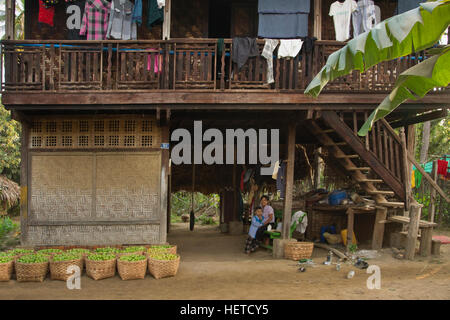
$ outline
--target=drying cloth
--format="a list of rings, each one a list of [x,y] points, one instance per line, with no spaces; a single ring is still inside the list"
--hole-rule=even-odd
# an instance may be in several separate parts
[[[279,161],[276,161],[275,165],[274,166],[274,170],[272,176],[273,179],[276,180],[277,180],[277,176],[279,168]]]
[[[352,14],[352,20],[354,32],[354,37],[360,34],[370,30],[375,26],[376,22],[376,12],[374,2],[370,0],[361,0],[357,2],[357,8]]]
[[[66,26],[68,30],[68,40],[79,40],[86,38],[80,35],[81,24],[82,18],[84,13],[85,1],[81,0],[75,0],[77,1],[66,2],[66,14],[68,15],[66,21]]]
[[[112,38],[122,40],[136,40],[137,36],[136,32],[137,30],[135,26],[133,28],[132,18],[134,7],[133,3],[128,0],[113,0],[111,5],[111,9],[109,21],[107,34],[107,38]]]
[[[307,217],[307,213],[302,211],[298,211],[294,213],[291,219],[291,227],[295,224],[293,223],[297,223],[296,230],[295,228],[296,231],[301,233],[305,233],[308,223]]]
[[[421,184],[422,178],[422,173],[418,170],[414,170],[415,186],[417,188],[419,188]]]
[[[250,168],[251,169],[247,169],[244,176],[244,181],[245,183],[249,181],[252,175],[254,170]]]
[[[350,38],[350,21],[352,13],[357,9],[357,3],[353,0],[346,0],[342,3],[338,1],[333,2],[330,7],[329,15],[333,17],[334,24],[336,37],[336,41],[345,41]]]
[[[303,39],[303,43],[301,52],[307,53],[308,54],[312,53],[314,48],[314,44],[317,39],[316,37],[306,37]]]
[[[281,14],[296,13],[310,13],[310,0],[275,0],[277,1],[271,0],[258,0],[258,13],[277,13]]]
[[[446,236],[442,235],[435,235],[437,236],[432,236],[432,239],[434,240],[438,240],[442,243],[440,244],[450,244],[450,238]]]
[[[412,170],[411,179],[411,188],[415,188],[415,170]]]
[[[273,52],[277,46],[279,42],[278,40],[270,39],[266,39],[265,41],[265,45],[263,49],[263,51],[261,55],[267,60],[267,83],[269,84],[274,82],[273,71]]]
[[[280,192],[280,197],[284,199],[285,194],[286,174],[286,167],[287,163],[284,161],[283,160],[279,166],[279,167],[277,175],[277,179],[276,184],[277,190],[281,191]]]
[[[400,14],[413,9],[419,6],[421,2],[427,2],[424,0],[398,0],[398,13],[396,14]]]
[[[41,0],[39,0],[39,7],[38,22],[47,24],[53,27],[54,25],[54,20],[55,8],[54,6],[47,8],[44,5],[43,1]]]
[[[268,14],[260,13],[258,23],[258,37],[263,38],[288,39],[295,38],[304,37],[308,36],[308,13],[284,14]]]
[[[159,51],[160,50],[154,49],[150,49],[150,50],[158,53],[157,55],[154,55],[153,62],[153,72],[156,73],[161,73],[162,71],[162,59],[159,53]],[[151,54],[148,54],[147,59],[147,70],[150,71],[151,71],[152,63],[151,64],[152,59]]]
[[[289,58],[287,57],[295,58],[300,51],[302,47],[303,41],[299,39],[292,39],[288,40],[280,40],[280,45],[278,49],[278,58]]]
[[[148,20],[147,25],[150,30],[152,28],[151,27],[164,21],[164,11],[163,9],[158,7],[158,5],[157,0],[149,0],[148,9]]]
[[[140,25],[142,24],[142,0],[135,0],[134,8],[132,16],[132,23],[136,23]]]
[[[220,56],[221,58],[223,50],[224,46],[224,38],[219,38],[217,41],[217,46],[218,56]]]
[[[87,35],[87,40],[105,40],[107,32],[109,14],[111,6],[111,3],[106,0],[87,0],[85,6],[85,11],[83,16],[82,23],[80,31],[80,35]]]
[[[443,160],[439,160],[437,161],[438,167],[437,171],[438,175],[441,175],[445,177],[447,176],[448,162]]]
[[[160,9],[165,6],[165,0],[157,0],[158,8]]]
[[[232,41],[232,47],[233,45],[232,54],[232,61],[237,63],[239,70],[246,63],[249,57],[254,57],[259,55],[259,50],[257,44],[256,39],[247,37],[243,38],[239,37],[235,37]]]

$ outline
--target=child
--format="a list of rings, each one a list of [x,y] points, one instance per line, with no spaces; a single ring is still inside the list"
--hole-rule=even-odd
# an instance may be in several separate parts
[[[259,206],[255,208],[254,216],[253,216],[251,224],[248,235],[249,235],[246,241],[245,252],[246,254],[250,254],[250,252],[254,252],[257,247],[258,247],[257,240],[255,239],[256,235],[256,231],[257,231],[259,227],[263,226],[262,208]]]

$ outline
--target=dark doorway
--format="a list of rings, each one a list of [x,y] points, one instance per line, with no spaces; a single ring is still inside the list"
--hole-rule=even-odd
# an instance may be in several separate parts
[[[231,1],[227,0],[211,0],[209,4],[209,38],[231,38]]]

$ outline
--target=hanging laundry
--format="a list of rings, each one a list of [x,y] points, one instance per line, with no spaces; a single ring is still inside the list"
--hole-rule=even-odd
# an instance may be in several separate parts
[[[278,58],[295,58],[298,54],[302,48],[303,42],[301,39],[292,39],[288,40],[280,40],[280,45],[278,49]]]
[[[416,170],[418,169],[414,170],[415,186],[417,188],[419,188],[421,184],[422,178],[422,173],[418,170]]]
[[[272,179],[277,180],[277,176],[279,168],[279,161],[276,161],[274,166],[274,170],[272,175]]]
[[[400,14],[405,12],[416,8],[419,7],[420,3],[425,2],[424,0],[398,0],[398,5],[397,9],[398,13],[396,14]]]
[[[87,35],[87,40],[105,40],[107,35],[109,13],[111,8],[111,3],[106,0],[86,0],[85,9],[83,16],[82,23],[80,31],[80,35]]]
[[[139,27],[142,23],[142,0],[135,0],[134,8],[132,16],[132,23],[135,23],[139,25]]]
[[[38,22],[43,23],[49,25],[53,27],[54,25],[54,20],[55,8],[54,6],[50,7],[47,8],[42,0],[39,0],[39,7]]]
[[[352,20],[354,32],[354,37],[358,36],[358,35],[368,31],[372,29],[376,24],[376,14],[374,2],[371,0],[361,0],[357,2],[357,8],[352,14]]]
[[[157,0],[157,4],[159,9],[160,9],[165,6],[165,0]]]
[[[267,60],[267,83],[269,84],[274,82],[273,71],[273,52],[277,46],[279,42],[278,40],[272,39],[265,39],[265,45],[264,47],[261,55]]]
[[[147,25],[150,30],[154,25],[162,23],[164,20],[164,11],[163,9],[158,7],[158,5],[157,0],[149,0],[148,9],[148,20]]]
[[[377,24],[381,22],[381,10],[379,6],[377,5],[375,5],[375,24]]]
[[[352,14],[357,8],[357,3],[353,0],[346,0],[342,3],[338,1],[331,4],[330,8],[329,15],[333,17],[334,24],[336,37],[336,41],[347,41],[350,37],[350,19]]]
[[[120,40],[137,40],[137,29],[135,25],[133,28],[132,17],[134,7],[133,3],[128,0],[112,0],[110,15],[107,33],[107,38],[112,38]]]
[[[438,167],[437,171],[438,175],[441,175],[445,177],[447,176],[448,168],[448,161],[443,160],[439,160],[437,161]]]
[[[153,72],[156,73],[161,73],[162,71],[162,59],[160,53],[158,49],[151,49],[149,50],[158,54],[153,55]],[[152,67],[152,55],[150,54],[148,54],[147,59],[147,70],[150,71],[151,71]]]
[[[84,12],[85,4],[85,0],[74,0],[76,1],[66,2],[66,14],[68,15],[66,21],[66,26],[68,30],[68,40],[81,40],[86,38],[80,35],[81,23]]]
[[[255,38],[243,37],[235,37],[232,41],[232,61],[237,63],[239,70],[246,63],[249,57],[254,57],[259,55],[259,51],[257,43]]]
[[[276,189],[280,191],[280,197],[283,198],[285,197],[285,193],[286,175],[285,177],[286,171],[286,167],[287,163],[286,161],[282,161],[279,166],[277,176],[276,187],[278,188]]]
[[[279,0],[275,1],[271,0],[258,0],[258,13],[259,17],[258,22],[258,37],[265,38],[291,38],[304,37],[308,35],[308,17],[310,10],[310,0]]]
[[[415,188],[415,170],[412,170],[411,177],[411,188]]]

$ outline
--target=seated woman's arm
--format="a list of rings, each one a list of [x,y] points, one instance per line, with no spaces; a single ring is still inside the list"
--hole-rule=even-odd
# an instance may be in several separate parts
[[[259,222],[256,218],[257,217],[253,217],[252,220],[252,226],[253,226],[258,228],[264,225],[264,223],[263,222]]]

